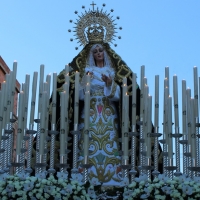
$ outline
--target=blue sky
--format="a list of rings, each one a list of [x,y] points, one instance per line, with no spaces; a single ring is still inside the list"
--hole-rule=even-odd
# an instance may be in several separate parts
[[[196,0],[125,0],[121,1],[117,0],[113,0],[105,1],[99,0],[95,2],[100,9],[103,3],[106,3],[106,10],[114,9],[113,16],[120,16],[117,27],[122,26],[123,29],[116,34],[123,38],[115,42],[119,45],[113,48],[122,58],[127,64],[138,76],[138,83],[140,83],[140,66],[145,64],[145,75],[147,78],[150,89],[150,94],[154,96],[154,83],[155,75],[160,75],[160,105],[163,101],[163,87],[165,67],[169,65],[170,73],[170,93],[172,96],[172,77],[175,73],[178,77],[179,94],[181,95],[181,80],[185,79],[188,87],[192,89],[193,96],[193,66],[200,66],[200,58],[199,54],[200,42],[200,1]],[[68,0],[41,0],[27,1],[19,0],[15,1],[9,0],[0,0],[0,6],[1,10],[0,15],[0,54],[11,69],[14,60],[18,61],[17,79],[21,83],[25,81],[25,75],[30,74],[32,78],[34,70],[39,72],[40,64],[45,64],[45,75],[55,72],[59,73],[64,67],[68,63],[76,56],[81,47],[76,52],[75,47],[77,46],[76,42],[70,42],[71,35],[67,30],[73,27],[69,22],[70,19],[74,20],[78,17],[73,13],[76,9],[80,14],[83,10],[82,5],[88,10],[92,1],[84,0],[78,0],[74,1]],[[179,95],[179,102],[181,101]]]

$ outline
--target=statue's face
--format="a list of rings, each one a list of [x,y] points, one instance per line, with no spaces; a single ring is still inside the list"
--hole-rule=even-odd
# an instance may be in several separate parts
[[[96,62],[103,61],[104,59],[104,51],[102,47],[96,46],[96,47],[93,51],[93,55]]]

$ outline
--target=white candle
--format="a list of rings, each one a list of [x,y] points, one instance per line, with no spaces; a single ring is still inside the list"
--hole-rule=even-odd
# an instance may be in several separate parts
[[[164,121],[163,119],[164,123],[164,127],[163,125],[164,131],[164,135],[163,133],[164,138],[166,141],[167,144],[168,142],[168,136],[166,132],[167,132],[166,128],[167,130],[167,123],[168,109],[168,105],[167,100],[169,96],[169,88],[167,87],[165,88],[164,89],[164,115],[163,113]]]
[[[191,157],[192,159],[196,159],[196,134],[195,119],[195,101],[192,97],[190,100],[191,110],[191,136],[190,134],[191,140]]]
[[[188,145],[191,145],[191,122],[192,124],[191,119],[191,106],[190,102],[191,96],[191,89],[188,88],[186,91],[187,99],[187,109],[186,113],[188,126],[188,133],[187,137],[188,141]]]
[[[125,112],[125,121],[124,119],[125,125],[125,130],[123,131],[128,132],[129,128],[129,95],[126,94],[124,100],[125,100],[124,104]]]
[[[194,79],[194,103],[195,101],[194,106],[195,106],[194,113],[195,117],[198,117],[198,73],[196,65],[193,69]]]
[[[47,99],[51,98],[50,97],[50,91],[51,79],[51,75],[50,74],[46,76],[47,88]]]
[[[148,100],[149,88],[145,83],[144,88],[143,96],[144,100],[144,110],[143,117],[144,117],[143,119],[144,123],[143,127],[145,135],[144,133],[143,137],[144,136],[145,143],[146,145],[147,139],[147,133],[146,135],[147,131],[147,127],[148,115],[148,108],[149,104],[148,106]]]
[[[90,81],[91,78],[89,74],[90,73],[86,74],[85,78],[86,80],[86,84],[91,82]]]
[[[126,124],[125,120],[125,116],[126,118],[125,113],[125,108],[126,110],[125,106],[126,108],[125,99],[127,92],[127,86],[128,85],[124,84],[122,86],[122,131],[121,129],[122,133],[122,151],[124,151],[124,134],[123,134],[125,131],[125,122]],[[126,78],[122,79],[126,82]]]
[[[69,74],[69,65],[65,65],[65,75]]]
[[[65,106],[64,110],[65,109],[64,114],[65,122],[64,120],[65,126],[65,148],[67,151],[68,141],[69,125],[68,113],[69,109],[68,110],[69,100],[69,84],[68,86],[65,82],[66,87],[65,85],[65,92],[66,90],[64,97],[65,97],[64,102],[65,102]]]
[[[123,77],[123,85],[127,85],[127,78],[125,77]]]
[[[169,67],[165,67],[165,78],[168,80],[169,80]],[[169,88],[169,81],[168,82],[168,84],[165,86]]]
[[[32,92],[31,105],[30,120],[30,124],[34,124],[34,120],[35,108],[36,92],[37,88],[37,84],[38,72],[34,72],[33,80],[32,85]]]
[[[6,82],[4,81],[5,82],[1,83],[1,92],[0,107],[0,142],[1,140],[2,135],[3,121],[4,108],[4,104],[5,92],[5,86]]]
[[[43,88],[44,74],[44,65],[40,65],[40,73],[39,88],[39,93],[38,108],[38,116],[41,112],[42,96]]]
[[[13,76],[12,80],[13,78],[12,83],[12,92],[11,105],[11,109],[13,109],[14,100],[15,94],[16,80],[17,67],[17,63],[15,60],[13,63]],[[13,112],[13,110],[10,111]]]
[[[65,83],[69,84],[70,80],[69,73],[65,75]]]
[[[186,128],[187,130],[186,121],[186,81],[184,80],[182,80],[182,123],[183,137],[185,141],[186,137]]]
[[[157,129],[159,125],[158,126],[159,122],[159,75],[156,75],[155,78],[155,109],[154,113],[155,113],[154,117],[155,115],[154,120],[154,125]]]
[[[147,143],[146,141],[147,147],[147,158],[151,158],[151,139],[150,135],[152,127],[152,96],[149,96],[147,97],[148,101],[148,110],[147,119],[148,117],[147,122]]]
[[[128,154],[128,142],[129,136],[128,138],[129,126],[129,95],[126,94],[124,98],[124,108],[126,109],[123,109],[124,113],[124,160],[128,160],[129,159]]]
[[[128,152],[128,148],[129,144],[128,146],[129,139],[128,132],[125,132],[124,135],[124,149],[123,156],[124,160],[126,160],[125,163],[128,163],[126,161],[129,160]]]
[[[84,107],[84,156],[88,156],[89,150],[88,152],[89,146],[89,136],[88,131],[89,133],[89,128],[90,114],[89,116],[90,112],[90,92],[85,92],[84,103],[85,104]]]
[[[144,108],[143,102],[144,104],[143,100],[144,101],[143,95],[144,87],[144,79],[143,81],[145,74],[145,66],[143,66],[145,65],[141,66],[141,70],[140,85],[140,118],[143,119],[143,108],[144,110],[143,106]]]
[[[23,106],[24,102],[24,93],[22,90],[19,95],[19,100],[18,115],[18,122],[17,137],[16,151],[16,155],[20,155],[21,153],[21,146],[22,142],[23,130],[22,131],[23,127],[23,110],[24,104]]]
[[[65,154],[65,108],[66,104],[65,99],[66,92],[62,92],[60,93],[61,101],[61,117],[60,132],[60,156],[66,155]]]
[[[63,89],[66,93],[67,96],[69,96],[69,83],[65,82],[63,85]]]
[[[25,97],[24,102],[24,107],[25,111],[24,116],[24,128],[26,129],[27,125],[28,108],[29,97],[29,93],[30,79],[30,75],[27,74],[26,76],[25,83],[25,95],[24,99]],[[24,131],[24,135],[26,134],[26,130]]]
[[[90,92],[90,84],[88,82],[85,87],[85,92]]]
[[[7,129],[6,125],[7,127],[7,125],[10,121],[10,109],[11,95],[12,91],[11,89],[11,85],[12,71],[10,74],[6,74],[6,84],[7,86],[6,91],[7,89],[6,94],[7,99],[5,103],[5,107],[8,109],[5,111],[5,129]]]
[[[172,98],[170,97],[168,97],[168,135],[169,133],[168,142],[168,156],[169,158],[173,158],[173,152],[172,137]]]
[[[42,93],[42,102],[41,106],[42,104],[41,115],[40,131],[40,139],[39,150],[39,154],[42,155],[44,154],[44,146],[45,138],[46,122],[47,107],[46,103],[47,99],[47,93],[46,91]]]
[[[57,96],[57,73],[53,73],[53,89],[52,104],[52,114],[51,125],[52,125],[51,129],[53,130],[54,129],[55,131],[56,117],[56,112]]]
[[[136,127],[136,105],[137,107],[136,102],[136,90],[137,90],[136,86],[137,88],[136,84],[137,86],[136,79],[136,75],[134,72],[132,75],[132,131],[135,132],[136,130],[135,131]]]
[[[79,113],[79,74],[81,73],[77,72],[76,71],[75,78],[75,95],[74,100],[75,98],[74,105],[74,130],[77,130]]]
[[[8,93],[9,89],[9,83],[10,75],[8,74],[6,74],[6,78],[5,91],[4,104],[3,102],[4,106],[3,121],[3,127],[5,127],[6,123],[7,108],[8,95],[9,91]]]
[[[6,82],[5,81],[1,83],[1,87],[2,95],[0,109],[0,113],[1,117],[3,117],[4,105],[4,103],[5,99],[4,101],[5,97],[5,92],[6,86]]]
[[[178,90],[177,77],[175,74],[173,77],[173,88],[174,102],[174,108],[175,122],[175,128],[179,128],[179,120],[178,105]]]

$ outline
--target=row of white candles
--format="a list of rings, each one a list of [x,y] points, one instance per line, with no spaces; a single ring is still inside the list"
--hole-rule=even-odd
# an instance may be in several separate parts
[[[188,132],[188,143],[191,147],[190,151],[192,155],[192,158],[196,158],[196,144],[194,135],[195,131],[195,118],[198,117],[198,98],[192,99],[191,96],[191,90],[186,88],[186,83],[183,79],[182,84],[182,107],[184,111],[187,109],[187,119],[183,117],[183,133],[185,136],[187,127],[186,122],[192,125]],[[0,117],[4,119],[0,123],[1,130],[6,129],[6,125],[12,109],[14,99],[13,97],[14,85],[16,78],[17,63],[14,61],[13,68],[13,72],[6,76],[6,82],[2,83],[0,107]],[[65,66],[65,83],[63,86],[63,92],[61,92],[61,117],[60,148],[60,154],[65,156],[67,147],[68,135],[68,124],[69,122],[67,112],[68,114],[69,88],[70,83],[69,76],[69,66]],[[141,69],[141,77],[143,77],[141,83],[141,92],[143,95],[140,114],[147,123],[145,134],[145,142],[147,154],[146,157],[151,158],[151,139],[148,134],[151,132],[152,98],[148,93],[147,81],[144,77],[144,66]],[[48,124],[48,111],[50,92],[50,84],[51,76],[47,75],[46,79],[47,83],[44,83],[44,65],[41,65],[40,74],[40,80],[38,110],[40,117],[41,129],[47,130]],[[26,119],[28,113],[27,108],[29,92],[29,75],[27,75],[24,87],[24,91],[20,92],[19,97],[18,120],[18,128],[16,153],[18,157],[21,154],[22,142],[26,127],[23,119]],[[164,131],[164,135],[168,148],[168,157],[173,158],[173,144],[171,134],[169,135],[166,133],[172,133],[172,97],[169,96],[169,80],[168,76],[165,80],[164,99],[164,108],[165,112],[164,117],[164,123],[168,121],[168,127]],[[122,145],[123,157],[127,162],[129,155],[128,142],[129,140],[126,133],[129,131],[129,96],[127,90],[127,81],[124,77],[122,86],[123,98],[123,107],[122,120],[123,124],[122,129]],[[89,135],[90,99],[90,76],[86,74],[85,101],[85,110],[84,117],[85,121],[84,134],[84,155],[86,158],[86,163],[88,162],[89,150]],[[77,130],[79,114],[78,112],[79,108],[79,72],[75,72],[74,121],[74,130]],[[136,74],[133,73],[132,80],[132,121],[130,122],[132,126],[132,132],[136,132],[136,105],[136,90],[137,86],[136,79]],[[38,72],[34,72],[32,88],[32,94],[30,114],[30,127],[33,129],[35,108],[37,81]],[[57,74],[53,72],[52,118],[51,121],[52,126],[51,129],[55,131],[56,117]],[[175,128],[179,129],[178,98],[178,93],[177,76],[173,76],[174,115],[175,123]],[[155,78],[155,105],[159,105],[159,77],[158,74]],[[45,134],[42,132],[40,136],[40,146],[39,151],[40,155],[44,155],[44,150]],[[154,126],[158,128],[159,120],[159,106],[155,106],[154,113]],[[197,69],[195,66],[194,71],[194,84],[195,88],[194,93],[195,97],[198,96]],[[4,133],[1,131],[0,139]],[[11,101],[11,107],[7,102]],[[6,106],[7,111],[3,111]]]

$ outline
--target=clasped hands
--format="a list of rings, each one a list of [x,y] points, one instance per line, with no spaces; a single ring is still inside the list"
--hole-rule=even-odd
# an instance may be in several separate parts
[[[102,79],[106,84],[106,86],[111,86],[112,84],[112,79],[110,75],[109,76],[109,77],[104,74],[103,73],[101,77]]]
[[[106,84],[106,86],[111,86],[112,84],[112,78],[109,74],[109,77],[104,74],[101,74],[101,78]],[[87,74],[89,74],[92,78],[93,76],[93,72],[87,72]]]

